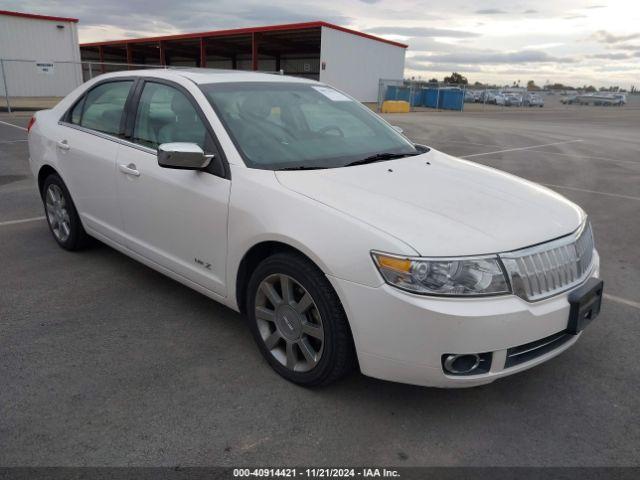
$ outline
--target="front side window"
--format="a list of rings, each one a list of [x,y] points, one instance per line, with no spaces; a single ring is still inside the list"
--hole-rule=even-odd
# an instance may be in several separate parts
[[[241,152],[248,166],[263,169],[304,168],[331,168],[342,167],[374,156],[395,157],[418,154],[417,150],[410,142],[362,104],[329,87],[313,84],[273,82],[247,82],[243,83],[223,83],[204,85],[201,88],[225,125],[230,135]]]
[[[119,135],[122,133],[121,128],[121,121],[123,116],[126,100],[133,82],[132,80],[105,83],[91,89],[82,101],[78,103],[71,113],[71,122],[86,128],[113,135]]]
[[[152,148],[156,148],[162,143],[181,142],[195,143],[200,146],[203,150],[207,151],[208,136],[206,128],[196,110],[185,94],[173,87],[163,84],[151,82],[147,82],[144,87],[139,102],[133,134],[133,142]]]

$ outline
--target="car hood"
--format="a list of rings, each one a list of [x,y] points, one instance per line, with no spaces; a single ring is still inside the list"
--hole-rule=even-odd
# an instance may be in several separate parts
[[[455,158],[434,149],[422,155],[360,166],[308,171],[276,171],[278,182],[287,188],[338,210],[402,240],[423,256],[455,256],[494,253],[515,250],[569,234],[579,227],[585,215],[581,208],[549,189],[498,170]],[[375,244],[366,247],[376,249]]]

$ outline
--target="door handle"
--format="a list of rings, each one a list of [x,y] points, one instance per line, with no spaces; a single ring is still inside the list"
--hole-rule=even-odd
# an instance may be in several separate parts
[[[119,170],[123,173],[129,175],[138,177],[139,175],[140,177],[140,172],[136,169],[136,165],[132,163],[131,163],[127,165],[119,165]]]
[[[67,140],[62,140],[57,142],[57,147],[62,150],[69,150],[70,148],[69,144],[68,144]]]

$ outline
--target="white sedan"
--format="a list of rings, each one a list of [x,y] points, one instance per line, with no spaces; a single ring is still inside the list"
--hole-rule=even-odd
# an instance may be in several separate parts
[[[54,239],[63,249],[79,250],[91,236],[247,316],[258,347],[273,369],[290,381],[309,386],[331,383],[357,366],[364,374],[378,378],[428,386],[461,387],[484,384],[544,362],[576,343],[584,327],[598,314],[603,289],[590,225],[583,210],[554,192],[508,174],[417,145],[353,98],[315,81],[267,74],[205,70],[146,70],[105,74],[77,88],[54,108],[36,113],[29,125],[30,160]]]

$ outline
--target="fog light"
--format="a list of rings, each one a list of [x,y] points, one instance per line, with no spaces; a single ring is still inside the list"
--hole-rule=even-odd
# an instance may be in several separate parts
[[[491,364],[491,353],[484,353],[480,354],[446,354],[442,356],[442,363],[445,373],[452,375],[474,375],[488,372]]]

